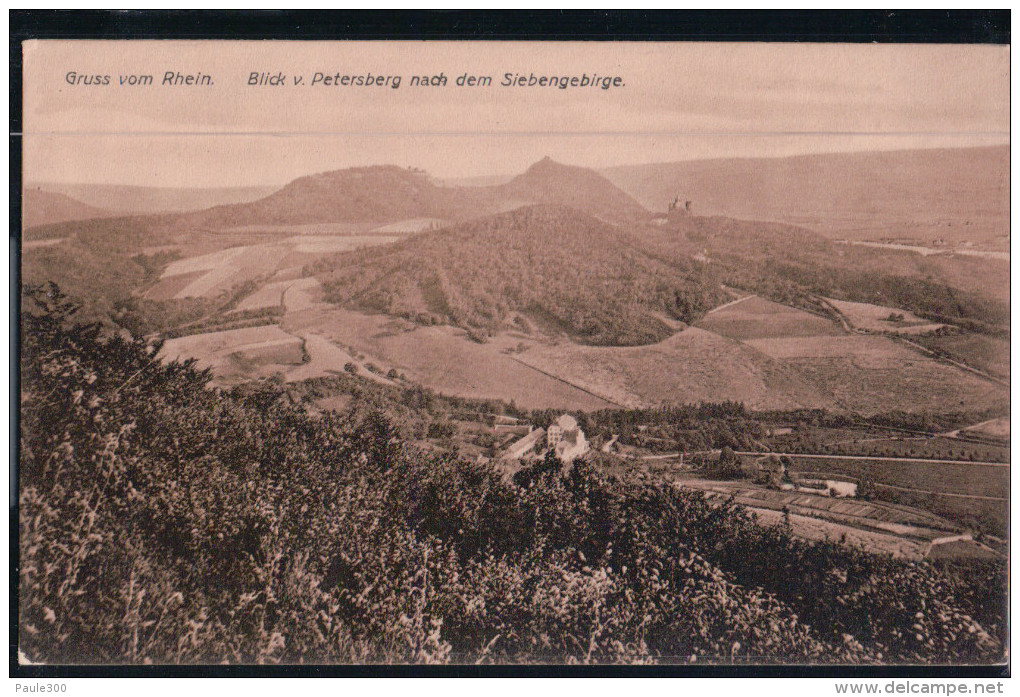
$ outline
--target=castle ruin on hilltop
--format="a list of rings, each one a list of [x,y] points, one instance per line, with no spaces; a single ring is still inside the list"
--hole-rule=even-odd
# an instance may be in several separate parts
[[[692,201],[683,199],[678,194],[669,205],[668,212],[668,217],[685,216],[692,214]]]

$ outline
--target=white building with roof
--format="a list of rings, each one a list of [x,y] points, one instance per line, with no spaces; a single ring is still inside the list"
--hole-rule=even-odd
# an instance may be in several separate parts
[[[576,419],[568,414],[563,414],[550,425],[546,433],[548,446],[562,462],[570,462],[586,453],[590,449],[584,434],[579,427]]]

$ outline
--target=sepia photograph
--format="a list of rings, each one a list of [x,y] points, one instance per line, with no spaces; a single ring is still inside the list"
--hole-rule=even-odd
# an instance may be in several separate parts
[[[1008,44],[479,41],[188,41],[36,39],[22,42],[17,430],[12,641],[18,666],[387,665],[843,666],[1002,667],[1009,664],[1010,348],[1010,53]]]

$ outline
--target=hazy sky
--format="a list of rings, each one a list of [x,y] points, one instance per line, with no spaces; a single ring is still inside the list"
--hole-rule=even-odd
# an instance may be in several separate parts
[[[1009,142],[1009,48],[998,46],[763,44],[374,42],[60,42],[26,43],[24,76],[25,180],[183,186],[281,184],[303,174],[358,165],[389,163],[420,167],[440,177],[515,173],[546,154],[567,163],[593,167],[711,157],[772,156],[815,152],[979,145]],[[595,88],[503,87],[498,84],[506,74],[619,76],[624,85],[606,90]],[[316,71],[325,75],[400,75],[400,88],[309,85]],[[166,71],[211,76],[211,86],[161,86]],[[449,79],[446,87],[412,87],[411,75],[433,76],[442,73]],[[284,86],[249,86],[252,72],[284,75]],[[457,75],[491,75],[492,87],[456,87]],[[121,86],[121,75],[152,74],[153,86]],[[109,85],[87,85],[71,74],[109,77]]]

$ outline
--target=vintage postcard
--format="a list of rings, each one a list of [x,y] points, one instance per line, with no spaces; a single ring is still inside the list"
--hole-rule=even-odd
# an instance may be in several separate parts
[[[1009,46],[997,45],[603,42],[34,40],[23,43],[17,658],[26,664],[580,664],[996,666],[1007,663],[1010,440]]]

